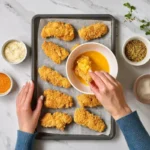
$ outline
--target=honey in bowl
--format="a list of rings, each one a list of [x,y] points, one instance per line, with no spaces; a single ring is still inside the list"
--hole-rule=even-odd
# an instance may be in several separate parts
[[[92,71],[102,71],[109,72],[109,65],[107,60],[101,53],[94,51],[88,51],[82,54],[76,59],[75,64],[75,68],[74,68],[76,76],[77,76],[80,81],[81,82],[86,85],[88,85],[88,83],[92,80],[89,74],[90,69]]]
[[[5,74],[4,73],[0,73],[0,94],[4,94],[5,93],[10,89],[11,85],[11,81],[9,77]]]

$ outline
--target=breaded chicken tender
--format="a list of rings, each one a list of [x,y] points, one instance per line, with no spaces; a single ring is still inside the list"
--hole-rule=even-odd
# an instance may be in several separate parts
[[[98,100],[95,95],[93,95],[81,94],[77,96],[77,98],[78,102],[81,107],[94,107],[101,106],[100,102]]]
[[[90,77],[89,72],[91,69],[91,61],[89,57],[87,56],[82,55],[82,56],[77,59],[75,67],[75,74],[80,77],[87,83],[91,82],[92,80],[91,75]]]
[[[71,87],[71,85],[67,78],[63,77],[61,74],[54,70],[46,66],[43,66],[39,68],[38,71],[41,79],[50,83],[54,85],[55,86],[67,88]]]
[[[56,112],[52,114],[50,113],[46,113],[45,115],[41,120],[41,126],[45,127],[49,127],[50,128],[55,127],[60,130],[63,131],[65,129],[66,125],[71,123],[72,121],[72,117],[69,115],[65,113],[57,112]]]
[[[108,29],[107,25],[106,25],[103,23],[94,23],[96,24],[92,24],[89,26],[84,27],[78,30],[78,35],[79,33],[80,38],[85,39],[83,40],[87,41],[98,38],[108,33]]]
[[[44,41],[43,45],[42,43],[42,48],[45,54],[53,61],[58,64],[60,64],[65,58],[66,60],[66,58],[69,54],[69,53],[65,48],[61,47],[56,44],[52,42],[48,42]]]
[[[81,44],[77,43],[76,44],[72,46],[71,51],[72,51]]]
[[[73,26],[70,24],[62,22],[58,22],[52,21],[54,22],[47,22],[49,23],[45,26],[44,27],[42,30],[41,34],[42,38],[53,37],[66,41],[70,41],[74,39],[75,35]]]
[[[77,108],[75,111],[74,116],[74,120],[77,124],[87,127],[92,130],[100,132],[103,132],[106,128],[106,126],[103,120],[98,116],[94,115],[83,108]]]
[[[60,108],[68,108],[73,106],[73,102],[72,97],[66,94],[59,91],[48,89],[44,91],[45,100],[44,104],[47,108],[51,108],[55,109]]]

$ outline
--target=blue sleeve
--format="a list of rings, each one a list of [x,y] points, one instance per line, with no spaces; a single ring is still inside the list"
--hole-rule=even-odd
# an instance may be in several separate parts
[[[134,112],[118,120],[117,121],[118,124],[124,135],[130,150],[150,150],[150,137],[145,129],[138,116],[137,112]]]
[[[35,134],[25,133],[27,132],[18,131],[17,134],[17,139],[16,146],[15,150],[32,150],[32,146],[35,136]]]

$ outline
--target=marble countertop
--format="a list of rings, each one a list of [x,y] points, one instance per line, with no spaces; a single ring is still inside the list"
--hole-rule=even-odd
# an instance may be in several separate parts
[[[124,22],[124,15],[128,10],[123,6],[124,0],[78,0],[42,0],[0,0],[0,48],[6,40],[13,38],[21,40],[25,42],[30,48],[31,44],[31,20],[34,15],[39,14],[106,14],[110,14],[114,16],[118,21],[117,25],[116,44],[117,57],[119,64],[119,74],[118,79],[123,85],[125,90],[125,94],[128,104],[131,106],[132,110],[137,110],[142,121],[148,132],[150,133],[150,105],[146,105],[141,103],[136,100],[132,92],[133,88],[133,84],[136,78],[141,75],[146,73],[150,73],[150,61],[143,66],[139,67],[134,67],[127,64],[123,59],[121,55],[121,49],[124,42],[127,38],[133,35],[138,34],[145,36],[144,32],[139,29],[139,24],[135,21],[131,23]],[[0,150],[13,150],[15,146],[16,138],[16,131],[18,128],[16,113],[15,108],[15,98],[17,93],[23,84],[27,81],[31,79],[31,57],[28,57],[22,64],[18,65],[11,65],[5,62],[0,55],[0,71],[4,71],[8,73],[12,76],[14,83],[13,90],[8,96],[0,98]],[[127,150],[128,148],[121,132],[117,126],[117,132],[115,138],[109,141],[36,141],[34,149],[37,150],[61,149],[64,150],[79,150],[84,149],[89,150],[93,149],[96,150],[103,149],[107,150],[120,148],[123,150]],[[140,19],[150,19],[149,9],[150,7],[150,0],[130,0],[130,3],[136,6],[137,10],[133,13]],[[147,37],[149,40],[150,38],[148,35]]]

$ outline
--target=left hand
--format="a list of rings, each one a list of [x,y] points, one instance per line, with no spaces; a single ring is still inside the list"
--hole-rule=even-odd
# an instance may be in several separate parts
[[[31,108],[31,103],[34,90],[34,85],[32,81],[30,81],[25,84],[22,89],[19,93],[16,100],[16,105],[18,120],[19,125],[19,129],[24,132],[33,133],[34,133],[35,130],[37,126],[41,111],[43,103],[42,100],[43,100],[43,96],[40,96],[40,98],[38,100],[36,108],[33,112]]]

